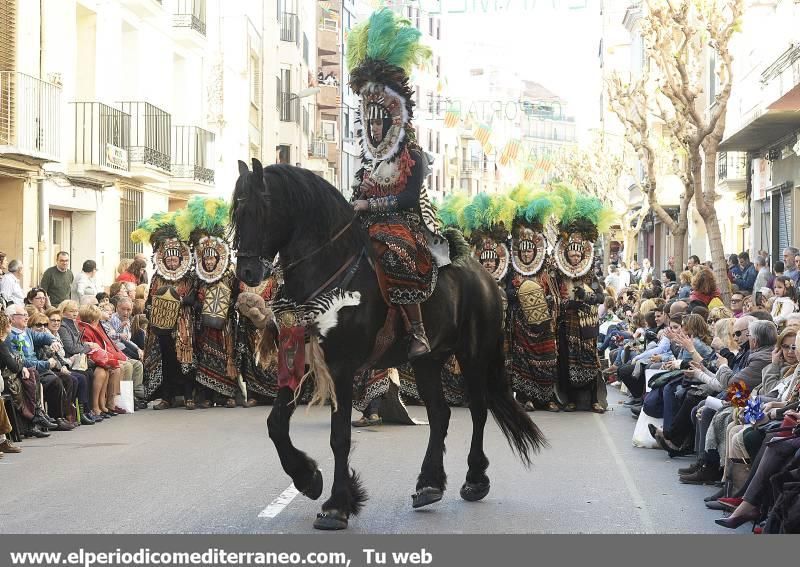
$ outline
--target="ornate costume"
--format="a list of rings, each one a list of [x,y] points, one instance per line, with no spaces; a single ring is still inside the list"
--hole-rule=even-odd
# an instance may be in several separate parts
[[[146,308],[151,331],[147,336],[144,351],[144,388],[147,399],[162,398],[167,408],[174,396],[183,395],[186,400],[192,395],[195,365],[193,346],[194,319],[191,306],[196,292],[195,276],[191,269],[193,264],[191,249],[188,242],[180,239],[175,224],[176,212],[158,213],[139,223],[137,230],[132,233],[131,238],[134,242],[149,242],[153,247],[156,273],[151,282]]]
[[[265,368],[256,362],[256,356],[262,333],[248,318],[243,316],[239,318],[239,326],[237,334],[237,350],[239,357],[238,366],[247,389],[248,400],[254,399],[264,401],[274,399],[277,395],[278,390],[277,375],[277,359],[272,360]],[[276,276],[272,276],[256,287],[250,287],[242,282],[239,283],[240,292],[252,292],[264,299],[266,305],[270,305],[278,291],[278,280]]]
[[[363,166],[356,175],[357,189],[354,194],[354,207],[359,211],[365,209],[362,221],[370,236],[380,268],[379,279],[383,295],[390,303],[401,306],[409,321],[412,338],[409,356],[414,358],[430,351],[419,307],[434,291],[438,267],[448,263],[446,241],[438,235],[435,216],[426,194],[424,181],[428,174],[427,158],[416,143],[412,126],[413,104],[408,78],[412,67],[430,56],[430,50],[419,44],[420,32],[388,9],[381,9],[371,15],[369,19],[352,30],[348,38],[348,65],[351,77],[350,86],[362,98],[356,123],[360,125],[358,133],[361,140]]]
[[[550,275],[550,267],[547,255],[548,243],[543,231],[555,207],[555,202],[546,192],[531,196],[527,206],[515,219],[512,233],[511,260],[506,281],[506,291],[509,305],[508,328],[508,365],[513,387],[519,401],[546,407],[549,411],[559,411],[554,401],[554,388],[557,377],[557,357],[554,310],[558,293],[556,283]],[[526,216],[528,209],[532,214]]]
[[[179,212],[176,220],[181,236],[188,236],[193,246],[197,291],[194,303],[194,354],[196,362],[196,382],[224,397],[229,408],[235,406],[235,396],[239,390],[235,348],[237,321],[235,303],[238,285],[232,265],[230,247],[223,237],[229,214],[229,208],[223,200],[195,197]]]
[[[575,410],[581,390],[588,393],[592,410],[598,412],[606,410],[598,402],[597,389],[600,379],[600,366],[597,352],[598,320],[598,305],[604,301],[603,289],[593,272],[594,249],[593,244],[598,236],[598,231],[607,229],[612,212],[606,210],[598,199],[577,193],[567,187],[557,187],[556,192],[565,204],[558,227],[559,233],[553,252],[557,273],[559,304],[558,329],[559,387],[561,395],[566,397],[566,410]]]

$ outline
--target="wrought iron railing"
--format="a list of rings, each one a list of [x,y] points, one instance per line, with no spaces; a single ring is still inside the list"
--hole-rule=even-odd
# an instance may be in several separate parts
[[[194,30],[203,35],[206,35],[206,5],[205,0],[175,0],[175,9],[173,13],[173,27],[187,27]]]
[[[134,101],[120,102],[122,111],[130,115],[131,125],[130,145],[129,150],[131,163],[138,163],[152,166],[170,173],[171,165],[171,117],[169,113],[147,102]]]
[[[297,15],[293,13],[283,12],[280,18],[280,40],[288,42],[297,42],[298,40],[299,21]]]
[[[463,162],[461,168],[461,173],[469,174],[474,172],[478,172],[482,170],[482,163],[480,160],[476,160],[468,160]]]
[[[310,142],[309,145],[309,156],[316,158],[328,158],[328,144],[323,140],[316,139]]]
[[[48,158],[56,160],[60,158],[60,110],[61,88],[38,78],[14,71],[1,71],[0,76],[0,147],[0,154],[5,151]]]
[[[172,174],[174,178],[189,179],[210,184],[214,184],[214,174],[213,163],[215,134],[206,130],[195,126],[172,126]]]
[[[722,181],[728,179],[746,179],[746,153],[740,152],[720,152],[718,155],[718,181]]]
[[[70,159],[73,164],[96,166],[122,171],[130,171],[129,149],[130,143],[130,115],[119,109],[97,102],[72,102],[70,116],[74,129],[74,147]]]
[[[280,107],[279,112],[281,121],[286,122],[293,122],[300,123],[300,101],[295,93],[284,92],[280,94]]]

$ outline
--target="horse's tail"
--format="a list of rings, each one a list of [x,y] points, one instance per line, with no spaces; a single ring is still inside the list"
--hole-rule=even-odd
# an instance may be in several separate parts
[[[511,387],[507,380],[503,354],[503,340],[502,335],[489,368],[489,374],[487,382],[487,397],[488,407],[512,449],[527,467],[531,465],[531,455],[548,446],[545,436],[520,405],[513,397]]]

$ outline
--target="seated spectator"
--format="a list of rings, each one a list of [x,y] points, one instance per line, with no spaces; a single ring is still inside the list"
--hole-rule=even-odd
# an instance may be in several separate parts
[[[42,288],[34,287],[27,293],[24,304],[33,306],[36,312],[44,315],[47,309],[51,307],[46,293]]]
[[[132,314],[134,316],[143,315],[145,311],[146,305],[146,301],[142,299],[136,299],[134,302],[134,306]]]
[[[119,282],[131,282],[134,286],[138,285],[141,279],[142,272],[146,272],[146,262],[143,260],[139,260],[135,259],[128,267],[128,268],[117,276],[116,281]]]
[[[115,271],[115,282],[118,276],[127,271],[128,267],[133,263],[133,259],[121,259]]]
[[[132,317],[131,328],[131,341],[140,349],[144,349],[147,333],[149,323],[148,320],[144,314],[137,314]]]
[[[58,333],[66,356],[74,358],[81,353],[88,358],[92,351],[100,348],[99,344],[89,341],[81,343],[81,333],[78,327],[79,304],[69,299],[58,306],[62,315],[62,321]],[[88,374],[91,378],[91,392],[87,393],[88,403],[83,413],[87,414],[94,422],[99,422],[104,419],[100,401],[101,397],[104,401],[109,377],[107,370],[94,364],[91,359],[87,360]]]
[[[52,308],[47,311],[47,330],[55,338],[49,347],[45,347],[45,355],[50,354],[60,363],[53,369],[68,377],[74,382],[80,411],[78,416],[71,417],[71,421],[78,422],[82,425],[94,425],[95,421],[88,415],[90,404],[88,392],[91,382],[89,369],[84,370],[75,368],[77,360],[75,355],[70,356],[66,354],[65,348],[60,338],[60,329],[62,325],[62,311],[58,308]]]
[[[35,389],[25,394],[34,398],[30,402],[35,408],[32,424],[44,430],[55,429],[68,432],[75,427],[67,421],[69,401],[74,397],[74,392],[67,390],[73,386],[71,379],[57,375],[51,370],[57,366],[55,358],[39,359],[36,354],[37,350],[50,345],[54,339],[49,333],[45,333],[46,322],[40,322],[35,330],[28,327],[29,317],[23,306],[13,305],[6,310],[11,322],[11,332],[6,341],[7,347],[21,355],[24,365],[35,380],[35,384],[42,384],[50,415],[47,415],[37,402]]]
[[[24,305],[25,301],[25,295],[21,286],[23,265],[17,260],[12,260],[8,267],[8,272],[0,278],[0,293],[8,304],[13,303],[19,305]]]
[[[0,374],[0,395],[6,390],[12,395],[12,402],[18,413],[22,408],[21,391],[23,386],[16,382],[24,370],[21,358],[10,351],[5,341],[10,331],[10,322],[4,311],[0,311],[0,366],[9,383],[6,388],[6,380]],[[18,453],[22,450],[12,444],[11,440],[5,436],[12,432],[12,427],[5,408],[5,404],[0,400],[0,457],[5,453]],[[32,412],[22,418],[33,419]],[[25,430],[18,432],[24,435]],[[12,386],[11,382],[15,382]]]
[[[79,302],[84,295],[89,295],[94,296],[103,289],[98,281],[97,276],[97,266],[95,260],[86,260],[83,264],[81,272],[77,276],[73,285],[71,297],[74,300]]]
[[[121,298],[118,302],[116,312],[110,311],[107,306],[102,307],[105,312],[110,314],[109,320],[102,323],[107,332],[118,348],[128,357],[128,361],[123,364],[123,375],[134,381],[134,395],[137,400],[137,409],[143,409],[147,407],[143,383],[143,367],[142,362],[144,353],[136,344],[131,341],[132,336],[131,319],[133,307],[133,302],[128,298]]]
[[[121,363],[127,360],[123,353],[118,350],[101,325],[102,312],[99,307],[92,305],[85,305],[80,308],[78,326],[82,334],[84,342],[97,344],[98,348],[92,350],[90,356],[95,364],[105,369],[109,375],[107,386],[97,402],[98,407],[92,410],[97,410],[102,417],[107,418],[128,412],[115,406],[114,400],[120,393],[120,383],[122,376]]]
[[[674,271],[670,269],[665,269],[667,270],[662,271],[662,276],[661,280],[665,286],[667,283],[676,283],[677,279]]]
[[[707,319],[709,326],[715,325],[717,321],[734,318],[734,315],[732,311],[726,307],[716,307],[710,310]]]
[[[147,284],[141,284],[136,287],[135,300],[146,300],[148,295],[148,288]]]
[[[110,301],[110,297],[108,293],[104,292],[101,292],[96,294],[95,299],[96,297],[96,303],[92,304],[98,305],[102,305],[109,302]]]
[[[128,298],[133,302],[136,298],[136,292],[137,288],[136,285],[130,282],[125,282],[123,287],[127,298]]]

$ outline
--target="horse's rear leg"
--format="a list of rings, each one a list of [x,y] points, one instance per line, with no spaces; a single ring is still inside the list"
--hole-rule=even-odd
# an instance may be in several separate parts
[[[323,487],[323,479],[315,461],[293,446],[289,435],[290,419],[296,407],[294,400],[294,392],[290,389],[285,387],[280,389],[267,422],[269,435],[275,446],[282,466],[285,472],[291,477],[295,487],[301,492],[313,500],[320,497]]]
[[[451,413],[444,397],[441,381],[442,361],[423,359],[412,362],[416,380],[417,388],[426,406],[427,413],[430,426],[428,446],[416,486],[416,492],[412,497],[412,506],[417,508],[434,503],[440,500],[446,487],[446,475],[443,463],[446,437]]]
[[[469,501],[479,501],[488,494],[490,487],[490,482],[486,472],[490,463],[483,450],[484,433],[488,412],[486,397],[486,373],[485,364],[457,356],[464,377],[469,396],[469,404],[473,425],[473,429],[470,449],[468,457],[468,470],[465,483],[461,487],[460,494],[463,499]]]
[[[344,373],[331,374],[334,376],[337,400],[337,411],[331,413],[331,423],[330,444],[335,460],[334,479],[330,497],[322,506],[322,511],[314,522],[314,528],[324,530],[338,530],[347,528],[349,515],[358,515],[368,497],[357,473],[349,467],[349,458],[351,443],[352,380],[354,372]]]

